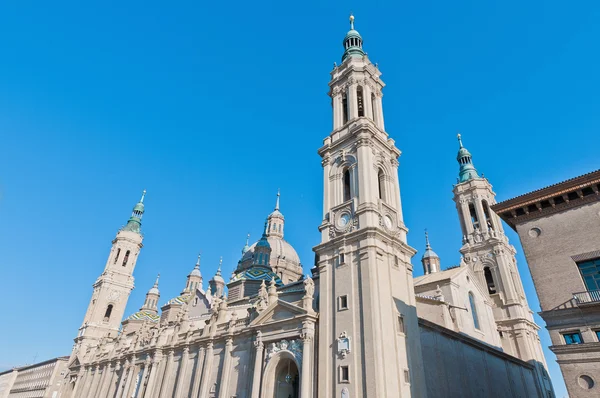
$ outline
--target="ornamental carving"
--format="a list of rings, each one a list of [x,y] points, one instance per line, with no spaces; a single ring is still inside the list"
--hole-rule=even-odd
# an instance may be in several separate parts
[[[346,331],[343,331],[337,340],[337,352],[339,356],[343,359],[346,358],[349,353],[351,353],[351,340]]]
[[[117,290],[116,290],[112,289],[114,290],[109,290],[108,296],[108,300],[113,302],[118,303],[120,300],[121,294],[122,293]]]
[[[297,340],[293,340],[289,341],[284,339],[276,343],[272,343],[268,346],[266,354],[266,363],[268,363],[270,359],[278,353],[282,351],[286,351],[292,354],[296,360],[299,365],[302,360],[302,343]]]

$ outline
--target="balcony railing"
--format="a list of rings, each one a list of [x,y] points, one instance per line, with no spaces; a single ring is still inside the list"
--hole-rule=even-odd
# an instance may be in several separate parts
[[[578,304],[595,303],[600,303],[600,290],[590,290],[592,291],[588,291],[576,293],[572,294],[574,298]]]

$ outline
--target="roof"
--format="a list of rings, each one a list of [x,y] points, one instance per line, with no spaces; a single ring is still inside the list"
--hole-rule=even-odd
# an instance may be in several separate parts
[[[598,192],[600,189],[600,170],[596,170],[570,179],[535,190],[504,201],[496,204],[491,207],[498,215],[514,229],[517,223],[521,221],[540,217],[600,199]],[[567,196],[567,200],[562,196]]]
[[[230,283],[235,281],[246,280],[258,281],[263,280],[269,283],[274,277],[277,286],[282,286],[283,284],[279,276],[272,271],[266,268],[260,267],[254,267],[238,273],[231,279]]]
[[[126,319],[129,320],[141,320],[146,321],[157,322],[160,318],[160,316],[155,313],[155,312],[142,310],[135,313],[131,315]]]
[[[453,268],[420,276],[414,279],[414,284],[415,286],[438,282],[450,279],[467,269],[467,267],[455,267]]]
[[[190,299],[192,295],[190,293],[186,293],[169,300],[168,304],[183,304],[187,303]]]

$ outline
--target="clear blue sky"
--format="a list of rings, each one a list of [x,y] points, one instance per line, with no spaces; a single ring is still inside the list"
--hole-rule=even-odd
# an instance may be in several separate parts
[[[424,245],[423,230],[427,228],[444,267],[458,263],[461,237],[451,191],[457,175],[455,131],[460,130],[478,168],[492,183],[501,200],[598,168],[598,132],[600,128],[600,58],[598,51],[600,3],[528,0],[500,2],[463,1],[211,2],[79,2],[10,1],[0,4],[0,295],[4,310],[0,332],[0,368],[68,354],[91,295],[91,285],[102,270],[116,230],[125,223],[143,188],[148,190],[144,222],[145,244],[136,269],[136,288],[130,298],[127,314],[139,308],[158,271],[161,275],[162,303],[180,292],[200,250],[203,254],[202,272],[208,281],[222,255],[226,275],[236,266],[247,231],[257,240],[266,215],[272,210],[277,188],[282,188],[281,206],[286,218],[286,237],[297,249],[308,273],[313,261],[312,247],[320,241],[317,226],[321,220],[322,172],[317,150],[332,126],[327,84],[333,62],[340,62],[349,11],[353,11],[369,57],[380,65],[385,83],[384,109],[387,129],[403,153],[400,162],[401,191],[410,244],[420,250],[414,260],[416,274],[422,273],[419,261]],[[516,234],[508,235],[519,251],[519,266],[532,308],[540,310]],[[552,353],[545,351],[559,397],[566,392]],[[549,345],[548,333],[542,328],[543,346]]]

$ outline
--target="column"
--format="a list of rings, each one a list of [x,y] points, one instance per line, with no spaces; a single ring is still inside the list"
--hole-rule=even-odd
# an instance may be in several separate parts
[[[113,370],[110,381],[109,386],[107,393],[107,397],[111,398],[115,396],[116,386],[118,382],[119,376],[119,372],[122,368],[121,362],[117,361]]]
[[[478,197],[479,198],[474,198],[474,203],[477,216],[479,220],[480,227],[480,231],[483,232],[487,232],[488,230],[485,214],[483,208],[481,201],[482,200]]]
[[[180,365],[175,394],[174,393],[175,398],[183,398],[183,385],[185,380],[185,376],[187,371],[187,367],[189,360],[189,346],[185,346],[183,350],[180,361]]]
[[[212,366],[214,358],[213,351],[213,343],[211,340],[207,345],[205,361],[205,366],[204,366],[200,389],[200,394],[198,398],[203,398],[207,397],[209,386],[210,381],[211,383],[211,378]]]
[[[301,398],[310,398],[312,395],[312,383],[311,383],[313,368],[311,361],[312,357],[312,343],[314,336],[314,324],[311,322],[305,322],[302,333],[303,345],[301,378],[300,381],[301,384],[300,393]]]
[[[86,398],[95,396],[97,386],[99,382],[100,377],[99,372],[100,367],[97,364],[95,367],[94,365],[94,370],[88,393],[88,395],[86,395]]]
[[[104,366],[103,370],[101,380],[98,386],[96,396],[97,397],[101,398],[102,396],[103,398],[106,393],[106,386],[108,382],[110,379],[110,364],[108,363]]]
[[[130,364],[128,371],[128,374],[124,389],[123,388],[122,398],[130,398],[130,394],[129,393],[131,388],[132,382],[135,376],[135,357],[133,357]]]
[[[119,382],[116,393],[116,398],[120,398],[123,394],[123,391],[124,385],[127,379],[129,371],[130,361],[127,359],[124,364],[122,368],[121,376]]]
[[[228,398],[229,381],[230,369],[231,357],[231,353],[233,346],[233,338],[230,334],[227,338],[225,346],[224,358],[222,372],[219,389],[219,398]]]
[[[474,229],[471,217],[469,208],[468,203],[465,199],[460,199],[461,202],[459,202],[462,210],[462,214],[465,225],[466,230],[465,233],[467,236],[473,233]]]
[[[382,105],[382,97],[381,93],[377,93],[376,96],[376,104],[378,116],[378,126],[379,126],[381,130],[385,131],[384,121]]]
[[[86,385],[89,378],[91,372],[91,368],[82,367],[83,371],[83,375],[76,380],[76,382],[72,395],[73,398],[77,398],[79,396],[77,395],[80,390],[82,391],[81,397],[85,397],[86,396],[82,394],[84,393],[86,389]]]
[[[366,80],[365,79],[365,83],[363,86],[363,100],[364,104],[363,105],[365,109],[365,116],[370,119],[373,120],[375,119],[373,113],[371,98],[372,90],[371,92],[371,87],[366,84]]]
[[[348,119],[349,121],[358,117],[357,95],[356,91],[357,87],[358,86],[354,83],[348,87],[348,93],[347,97],[348,105]]]
[[[264,345],[262,339],[262,333],[259,331],[257,334],[254,344],[256,348],[255,357],[254,367],[253,372],[253,378],[251,394],[251,398],[259,398],[260,390],[260,385],[262,374],[263,355],[264,349]]]
[[[148,378],[148,382],[144,394],[144,398],[148,398],[152,397],[153,392],[156,381],[158,374],[157,369],[159,365],[160,361],[161,354],[157,351],[155,353],[152,361],[150,373]]]
[[[330,162],[329,155],[322,160],[324,183],[323,190],[323,220],[327,214],[332,206],[330,204],[330,199],[332,191],[330,185],[332,183],[329,176],[331,167]],[[331,219],[330,222],[334,222]],[[335,200],[335,198],[332,199]]]
[[[200,346],[198,350],[196,364],[196,370],[192,384],[192,389],[190,397],[193,398],[199,397],[198,396],[203,369],[205,353],[205,346]]]
[[[170,383],[174,357],[174,351],[171,349],[168,354],[163,380],[158,397],[166,397],[168,394],[168,390]]]
[[[333,130],[340,128],[343,124],[343,107],[342,94],[338,93],[332,97],[333,113]]]
[[[370,146],[369,147],[370,134],[366,132],[360,132],[357,137],[357,164],[354,169],[358,174],[358,208],[367,203],[378,203],[372,199],[376,191],[370,190],[370,178],[372,174],[376,172],[372,166],[372,152]]]

